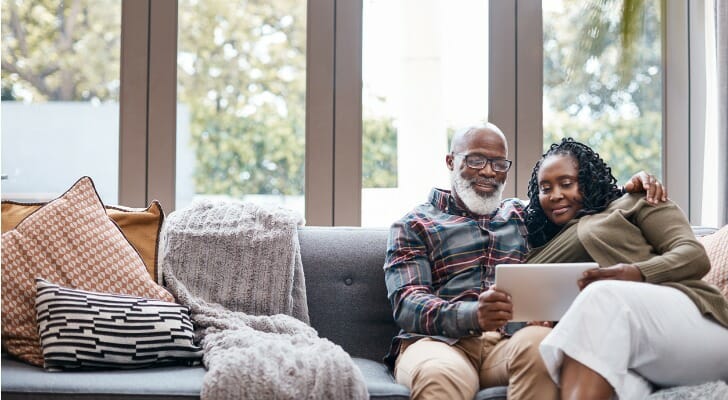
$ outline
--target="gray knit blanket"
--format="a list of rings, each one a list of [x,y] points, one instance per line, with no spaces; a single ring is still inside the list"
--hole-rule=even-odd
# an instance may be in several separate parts
[[[646,400],[724,400],[728,399],[728,384],[721,381],[714,381],[698,385],[690,386],[683,386],[666,389],[661,390],[650,395]]]
[[[166,220],[161,233],[160,256],[165,285],[180,303],[189,307],[197,341],[203,349],[203,363],[208,370],[203,381],[201,399],[366,399],[368,394],[361,372],[341,347],[323,338],[309,325],[304,278],[296,227],[304,222],[295,212],[279,208],[264,208],[247,202],[196,202],[189,208],[171,213]]]

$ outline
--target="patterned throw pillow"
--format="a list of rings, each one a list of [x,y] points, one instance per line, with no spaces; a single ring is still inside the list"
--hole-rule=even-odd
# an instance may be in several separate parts
[[[709,235],[697,238],[705,248],[711,263],[711,270],[702,279],[718,287],[725,298],[728,299],[728,224],[716,232]]]
[[[164,216],[160,203],[155,200],[146,208],[131,208],[120,206],[105,206],[107,214],[117,223],[126,237],[140,254],[150,275],[155,281],[160,282],[158,275],[158,257],[159,233],[163,222]],[[22,220],[47,203],[22,203],[11,201],[2,201],[0,218],[2,233],[15,228]]]
[[[2,344],[9,353],[31,364],[42,366],[43,360],[37,328],[35,308],[35,277],[41,277],[67,287],[99,292],[131,295],[173,302],[175,298],[151,279],[140,256],[124,236],[118,227],[108,216],[90,178],[84,176],[60,197],[50,202],[27,217],[16,228],[2,234]]]
[[[36,307],[38,326],[46,369],[137,368],[163,364],[180,364],[193,365],[199,363],[203,351],[193,343],[193,326],[190,320],[188,308],[174,303],[129,296],[105,294],[64,288],[41,279],[36,279],[37,288]]]

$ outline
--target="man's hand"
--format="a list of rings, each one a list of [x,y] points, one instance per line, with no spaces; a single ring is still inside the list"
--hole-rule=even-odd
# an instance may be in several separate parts
[[[554,322],[550,321],[528,321],[526,325],[529,326],[540,326],[552,328],[554,327]]]
[[[478,320],[481,330],[486,331],[491,331],[496,330],[504,326],[512,317],[512,308],[511,297],[508,293],[499,290],[493,285],[486,291],[480,294],[478,300],[478,309],[477,314]]]
[[[641,171],[631,177],[629,181],[624,185],[625,191],[629,193],[639,193],[646,192],[646,201],[651,204],[655,205],[661,202],[667,201],[667,191],[663,184],[652,175],[642,171]]]
[[[583,273],[583,278],[576,281],[581,291],[582,290],[591,283],[600,280],[623,280],[640,282],[644,281],[644,277],[640,271],[636,266],[629,264],[624,264],[620,263],[610,267],[589,269]]]

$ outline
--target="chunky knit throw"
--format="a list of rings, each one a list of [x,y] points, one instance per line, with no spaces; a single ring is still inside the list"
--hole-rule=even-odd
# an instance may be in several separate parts
[[[728,384],[721,381],[715,381],[693,386],[682,386],[661,390],[650,395],[646,400],[723,400],[728,399]]]
[[[197,202],[190,208],[171,213],[163,226],[160,252],[165,284],[179,302],[190,307],[197,338],[204,351],[203,362],[208,370],[203,381],[201,399],[365,399],[368,395],[361,372],[341,347],[318,336],[317,332],[305,323],[308,319],[303,272],[297,235],[297,226],[303,222],[299,215],[287,210],[265,208],[247,203],[217,202]]]

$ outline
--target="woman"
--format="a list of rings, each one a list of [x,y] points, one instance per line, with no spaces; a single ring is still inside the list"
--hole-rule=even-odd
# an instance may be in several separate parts
[[[587,146],[565,138],[561,143],[552,145],[535,166],[529,184],[530,203],[526,219],[532,251],[527,259],[531,263],[596,261],[601,268],[587,271],[578,283],[582,291],[565,315],[539,347],[553,380],[561,385],[561,399],[609,399],[615,395],[621,399],[641,399],[650,394],[654,385],[661,387],[696,384],[719,379],[728,379],[728,304],[716,288],[699,279],[711,268],[706,253],[694,236],[689,223],[680,209],[670,201],[654,205],[647,203],[642,195],[622,194],[610,169],[596,153]]]

